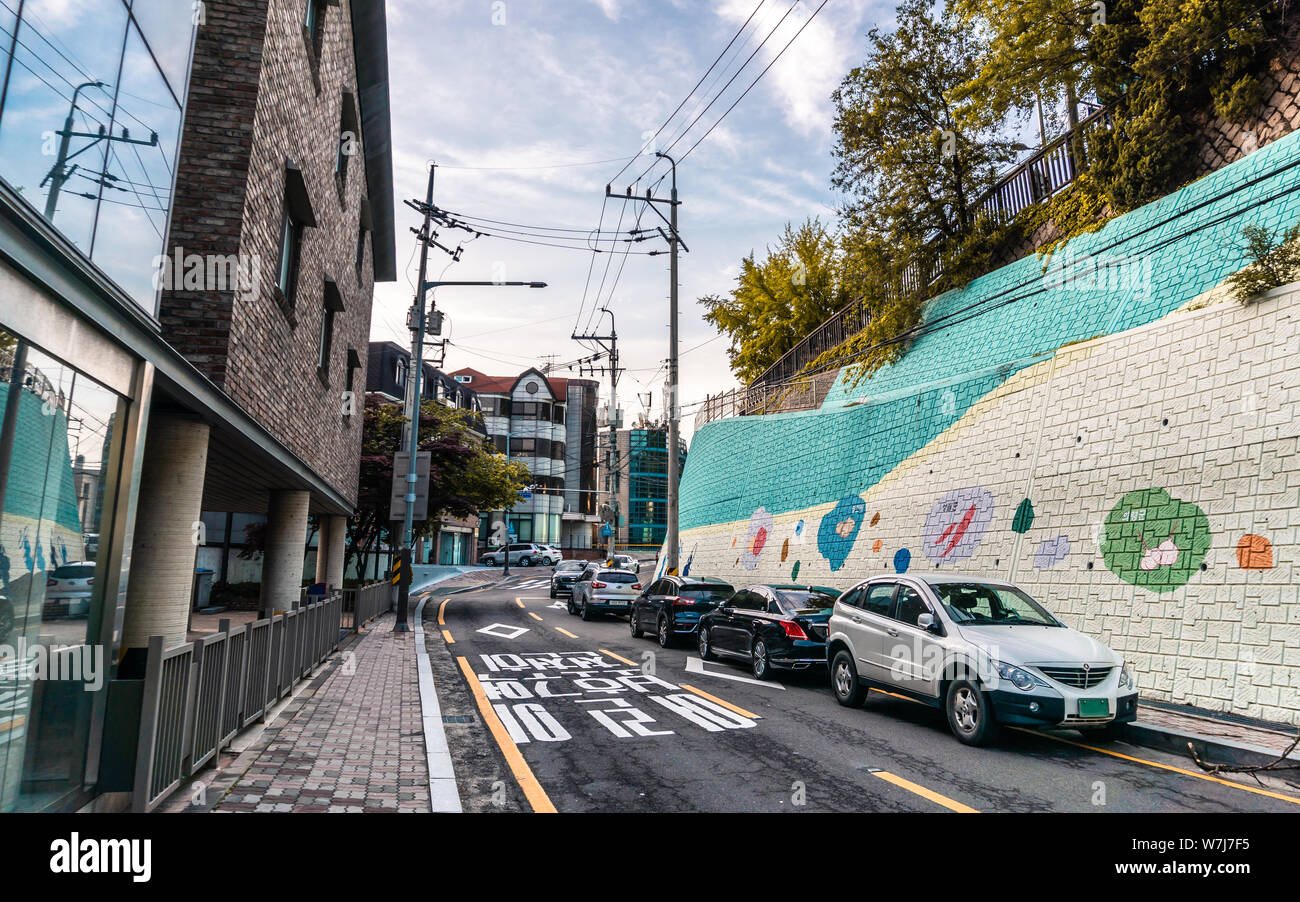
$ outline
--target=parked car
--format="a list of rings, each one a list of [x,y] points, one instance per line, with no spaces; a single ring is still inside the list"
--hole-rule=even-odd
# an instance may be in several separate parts
[[[47,579],[42,615],[46,618],[64,617],[75,618],[88,617],[90,602],[93,591],[95,564],[92,560],[64,564],[54,569]]]
[[[1137,692],[1133,674],[1122,658],[1105,645],[1064,625],[1026,592],[1008,582],[956,573],[877,577],[850,588],[835,603],[829,626],[830,685],[841,705],[859,705],[873,687],[907,695],[944,711],[953,734],[964,744],[981,745],[993,741],[1001,725],[1062,726],[1096,731],[1104,738],[1116,737],[1121,724],[1137,718]]]
[[[615,554],[612,560],[612,566],[619,569],[623,569],[633,573],[639,573],[640,567],[640,561],[636,557],[625,554]]]
[[[556,565],[564,559],[563,552],[558,546],[551,544],[546,544],[541,546],[548,553],[548,564],[552,566]]]
[[[653,630],[661,647],[668,647],[676,636],[693,635],[701,617],[735,594],[733,586],[723,580],[710,577],[665,576],[648,586],[635,600],[629,620],[632,637],[639,638],[647,628]]]
[[[514,565],[529,567],[539,564],[550,564],[556,558],[542,546],[532,543],[515,543],[508,546],[509,562]],[[480,558],[480,564],[487,566],[502,566],[504,562],[502,549],[498,548],[487,553]]]
[[[629,612],[634,601],[642,588],[635,575],[625,570],[614,568],[586,568],[572,586],[568,608],[569,614],[580,614],[583,620],[589,621],[597,614],[624,614]]]
[[[699,618],[697,640],[700,657],[707,660],[715,655],[748,661],[754,676],[759,679],[771,679],[774,669],[801,670],[826,664],[826,641],[832,606],[840,592],[831,588],[793,585],[752,585],[738,591],[721,605]]]
[[[561,561],[556,567],[551,578],[550,587],[550,597],[554,599],[561,594],[572,595],[572,585],[588,567],[588,562],[577,560]]]

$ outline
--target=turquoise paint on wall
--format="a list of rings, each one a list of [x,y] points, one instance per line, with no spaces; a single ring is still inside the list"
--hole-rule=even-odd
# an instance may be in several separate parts
[[[931,301],[924,321],[935,330],[918,338],[902,360],[853,387],[842,372],[819,410],[726,419],[705,425],[695,436],[681,488],[680,527],[686,529],[748,518],[759,505],[776,514],[834,502],[848,494],[861,494],[960,418],[974,403],[1025,367],[1050,358],[1061,345],[1139,327],[1168,314],[1245,265],[1240,229],[1252,223],[1278,230],[1300,220],[1300,133],[1294,133],[1158,201],[1109,222],[1101,231],[1074,239],[1050,261],[1033,254]]]
[[[56,407],[48,415],[43,412],[41,399],[25,389],[20,395],[14,445],[4,504],[4,514],[36,520],[54,521],[57,525],[73,532],[81,532],[68,439],[68,423],[65,411]],[[3,414],[7,400],[7,392],[0,391],[0,418]]]

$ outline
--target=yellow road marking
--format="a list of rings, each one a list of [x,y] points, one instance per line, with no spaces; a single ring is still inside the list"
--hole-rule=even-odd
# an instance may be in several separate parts
[[[449,630],[443,628],[442,633],[445,640],[448,644],[455,644],[455,640]]]
[[[742,716],[754,719],[761,719],[761,716],[735,705],[692,686],[685,684],[680,684],[681,688],[724,707]]]
[[[964,813],[979,813],[976,809],[972,808],[915,783],[888,772],[877,770],[871,772],[877,777],[955,812]]]
[[[600,653],[631,666],[637,666],[634,662],[610,651],[605,649],[599,649]]]
[[[529,616],[539,622],[543,620],[543,618],[535,613],[529,611]]]
[[[474,695],[482,716],[503,754],[517,782],[535,813],[556,813],[556,809],[538,781],[490,703],[476,675],[465,657],[458,657],[457,661]]]
[[[575,639],[579,638],[577,635],[562,628],[556,627],[556,630],[561,633],[570,638],[574,638]]]
[[[525,606],[521,598],[517,596],[515,600],[519,608],[523,609]]]
[[[1300,805],[1300,798],[1229,780],[1215,776],[1128,755],[1100,747],[1089,745],[1046,733],[1015,727],[1011,727],[1017,731],[1050,739],[1059,742],[1129,761],[1215,783],[1236,789]]]
[[[446,606],[451,599],[449,598],[445,598],[439,607],[438,615],[438,619],[437,621],[439,626],[445,626],[445,620],[444,615]]]
[[[21,727],[26,724],[26,715],[19,715],[0,723],[0,732],[6,732]]]
[[[873,688],[868,691],[877,692],[878,693],[895,698],[916,703],[924,704],[917,699],[904,695]]]

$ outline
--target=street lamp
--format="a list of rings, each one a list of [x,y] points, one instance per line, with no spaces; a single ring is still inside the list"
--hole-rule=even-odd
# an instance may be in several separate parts
[[[409,456],[409,468],[405,478],[406,485],[402,556],[403,572],[406,578],[399,586],[394,632],[411,632],[408,620],[408,609],[415,491],[418,478],[416,467],[416,448],[418,444],[418,422],[421,404],[424,336],[426,325],[425,296],[430,289],[443,286],[464,287],[512,287],[545,288],[548,283],[536,281],[424,281],[427,248],[421,255],[419,290],[416,295],[411,362],[412,373],[407,380],[405,405],[406,427],[403,445]],[[424,234],[428,232],[428,216],[426,215]],[[430,195],[432,191],[432,175],[430,181]],[[508,564],[508,547],[506,553]]]

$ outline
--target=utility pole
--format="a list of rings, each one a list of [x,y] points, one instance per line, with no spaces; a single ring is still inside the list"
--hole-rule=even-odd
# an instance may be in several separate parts
[[[157,146],[159,138],[157,133],[153,132],[149,140],[130,139],[128,130],[123,128],[121,136],[114,136],[101,125],[98,133],[74,131],[75,125],[74,120],[80,91],[86,88],[104,87],[105,83],[98,81],[81,82],[75,89],[63,129],[55,133],[61,138],[55,162],[40,185],[50,184],[44,215],[47,221],[52,222],[56,211],[59,197],[63,187],[79,167],[75,163],[71,168],[67,168],[68,161],[103,141],[148,146]],[[74,136],[92,139],[90,143],[74,153],[69,153],[71,140]],[[99,176],[101,186],[107,176],[107,157],[105,157],[105,165]],[[94,195],[86,193],[81,195],[93,199]]]
[[[671,166],[671,193],[669,199],[656,198],[648,188],[644,197],[633,196],[630,185],[626,190],[626,199],[645,202],[669,227],[666,234],[661,226],[656,229],[670,246],[670,346],[667,394],[669,424],[667,472],[668,476],[667,522],[665,552],[667,572],[676,572],[678,567],[679,545],[678,529],[679,485],[680,474],[678,466],[680,437],[679,432],[680,415],[678,353],[678,274],[679,246],[689,252],[679,233],[677,208],[680,204],[678,196],[675,160],[666,153],[656,151],[656,157],[667,160]],[[669,218],[665,218],[656,207],[656,203],[669,206]],[[606,197],[616,197],[607,184]]]
[[[601,307],[602,311],[610,316],[611,326],[609,335],[571,335],[572,339],[579,341],[589,340],[598,342],[609,357],[609,367],[581,366],[579,372],[592,375],[608,372],[611,380],[611,390],[609,406],[609,446],[607,450],[607,484],[610,498],[609,505],[612,511],[607,556],[612,559],[615,549],[619,516],[618,492],[620,483],[617,462],[617,431],[619,424],[617,401],[617,386],[620,373],[617,337],[614,314],[606,307]]]
[[[418,478],[417,467],[418,428],[422,388],[423,350],[425,339],[425,280],[427,271],[430,225],[436,168],[436,164],[430,164],[423,223],[420,234],[420,257],[416,293],[412,310],[412,335],[411,364],[408,370],[405,403],[405,423],[403,446],[409,456],[409,467],[405,477],[406,489],[401,555],[409,574],[413,537],[413,518]],[[396,618],[393,632],[403,633],[412,631],[408,622],[409,578],[399,585]]]

